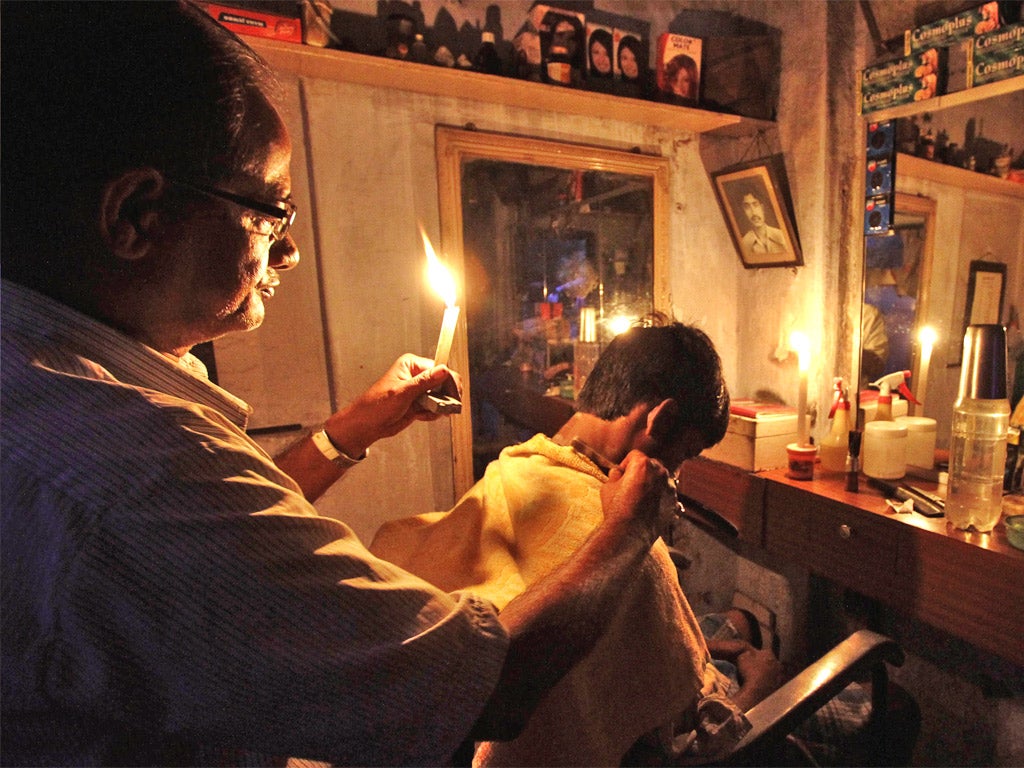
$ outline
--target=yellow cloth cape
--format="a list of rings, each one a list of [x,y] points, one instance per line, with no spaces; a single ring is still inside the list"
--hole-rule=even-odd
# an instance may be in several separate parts
[[[476,765],[536,766],[545,765],[618,765],[623,754],[639,736],[677,719],[677,715],[693,712],[703,692],[708,694],[709,655],[699,625],[681,589],[666,546],[659,540],[620,597],[619,609],[590,654],[562,679],[532,716],[524,732],[512,742],[489,742],[478,747]],[[499,609],[574,553],[603,518],[599,490],[605,478],[600,469],[576,452],[539,434],[523,444],[505,449],[488,467],[483,478],[448,512],[435,512],[385,523],[370,546],[371,551],[448,591],[467,590],[493,601]]]

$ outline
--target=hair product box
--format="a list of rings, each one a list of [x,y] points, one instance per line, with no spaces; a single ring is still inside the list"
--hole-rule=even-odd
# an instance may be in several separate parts
[[[598,90],[611,90],[611,86],[618,75],[615,52],[614,29],[588,21],[586,25],[586,78],[588,82],[588,86]]]
[[[702,453],[706,457],[752,471],[785,467],[788,461],[786,450],[786,445],[797,440],[797,413],[795,408],[776,404],[761,403],[751,400],[734,400],[730,406],[729,426],[723,440]]]
[[[934,47],[945,47],[957,41],[993,31],[1000,27],[999,4],[996,0],[992,0],[977,7],[904,32],[904,54],[908,56],[916,52]]]
[[[895,160],[890,158],[881,158],[879,159],[868,159],[866,165],[866,175],[865,188],[867,196],[889,195],[894,190],[894,180]]]
[[[213,3],[202,3],[202,7],[220,24],[235,33],[279,40],[301,44],[303,40],[302,35],[302,23],[300,18],[289,17],[271,13]]]
[[[860,72],[861,113],[864,114],[934,97],[943,93],[945,88],[947,51],[943,48],[930,48],[911,55],[867,67]]]
[[[976,36],[972,46],[967,69],[969,87],[995,82],[1024,74],[1024,23],[1003,27],[993,32]]]
[[[615,27],[613,32],[617,94],[639,98],[647,96],[650,87],[648,43],[648,38],[632,31]]]
[[[700,99],[701,74],[703,39],[671,33],[663,33],[658,37],[657,56],[655,69],[658,94],[665,100],[685,105],[696,106]]]
[[[891,194],[869,196],[865,199],[864,234],[868,235],[887,234],[892,226],[893,207]]]

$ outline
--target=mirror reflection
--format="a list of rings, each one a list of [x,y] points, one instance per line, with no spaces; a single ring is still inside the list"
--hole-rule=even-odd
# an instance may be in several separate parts
[[[457,247],[444,246],[449,253],[461,253],[466,297],[466,366],[462,367],[470,404],[472,481],[502,449],[540,432],[553,433],[572,413],[573,401],[603,345],[633,323],[663,306],[656,295],[656,275],[665,245],[659,234],[668,162],[650,156],[448,129],[439,136],[439,158],[458,156],[456,212],[441,204],[446,237],[457,236]],[[457,232],[449,232],[452,219],[462,222]],[[442,191],[451,185],[442,179]]]
[[[897,194],[892,234],[865,237],[865,259],[862,319],[861,389],[887,374],[903,370],[912,371],[911,389],[916,390],[920,385],[918,336],[927,315],[927,292],[931,267],[935,204],[931,199],[913,195]]]

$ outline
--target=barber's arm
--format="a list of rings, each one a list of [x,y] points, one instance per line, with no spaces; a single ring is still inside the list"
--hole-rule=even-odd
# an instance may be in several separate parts
[[[471,735],[478,740],[505,740],[516,737],[534,709],[559,680],[591,650],[616,609],[622,589],[635,575],[636,569],[668,521],[662,518],[660,500],[665,491],[668,475],[663,465],[633,450],[618,468],[614,466],[600,492],[605,519],[568,561],[507,605],[498,616],[510,635],[510,646],[499,682]]]
[[[324,434],[318,437],[310,436],[296,443],[275,459],[276,464],[299,484],[307,500],[314,501],[365,455],[370,445],[380,439],[397,434],[414,422],[434,420],[442,416],[426,410],[417,403],[418,398],[427,392],[440,388],[451,394],[461,393],[461,382],[457,375],[445,366],[434,366],[432,360],[406,353],[399,358],[381,378],[360,396],[327,419],[323,427]]]

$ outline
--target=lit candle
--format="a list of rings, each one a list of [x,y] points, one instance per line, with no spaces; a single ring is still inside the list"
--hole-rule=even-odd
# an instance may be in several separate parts
[[[790,336],[790,347],[797,353],[799,374],[797,409],[798,420],[797,427],[798,436],[797,441],[798,445],[803,446],[810,444],[807,416],[807,402],[809,355],[809,340],[803,332],[793,331]]]
[[[455,282],[449,270],[439,261],[425,232],[421,226],[421,233],[427,257],[427,279],[431,286],[445,302],[446,307],[444,313],[438,342],[434,356],[435,365],[447,365],[459,315],[460,309],[455,303]]]
[[[915,415],[923,415],[926,402],[926,392],[928,381],[929,369],[933,346],[937,338],[937,332],[930,326],[923,326],[919,332],[918,336],[921,352],[921,357],[918,372],[918,380],[912,390],[916,390],[915,396],[920,403],[915,409]]]

